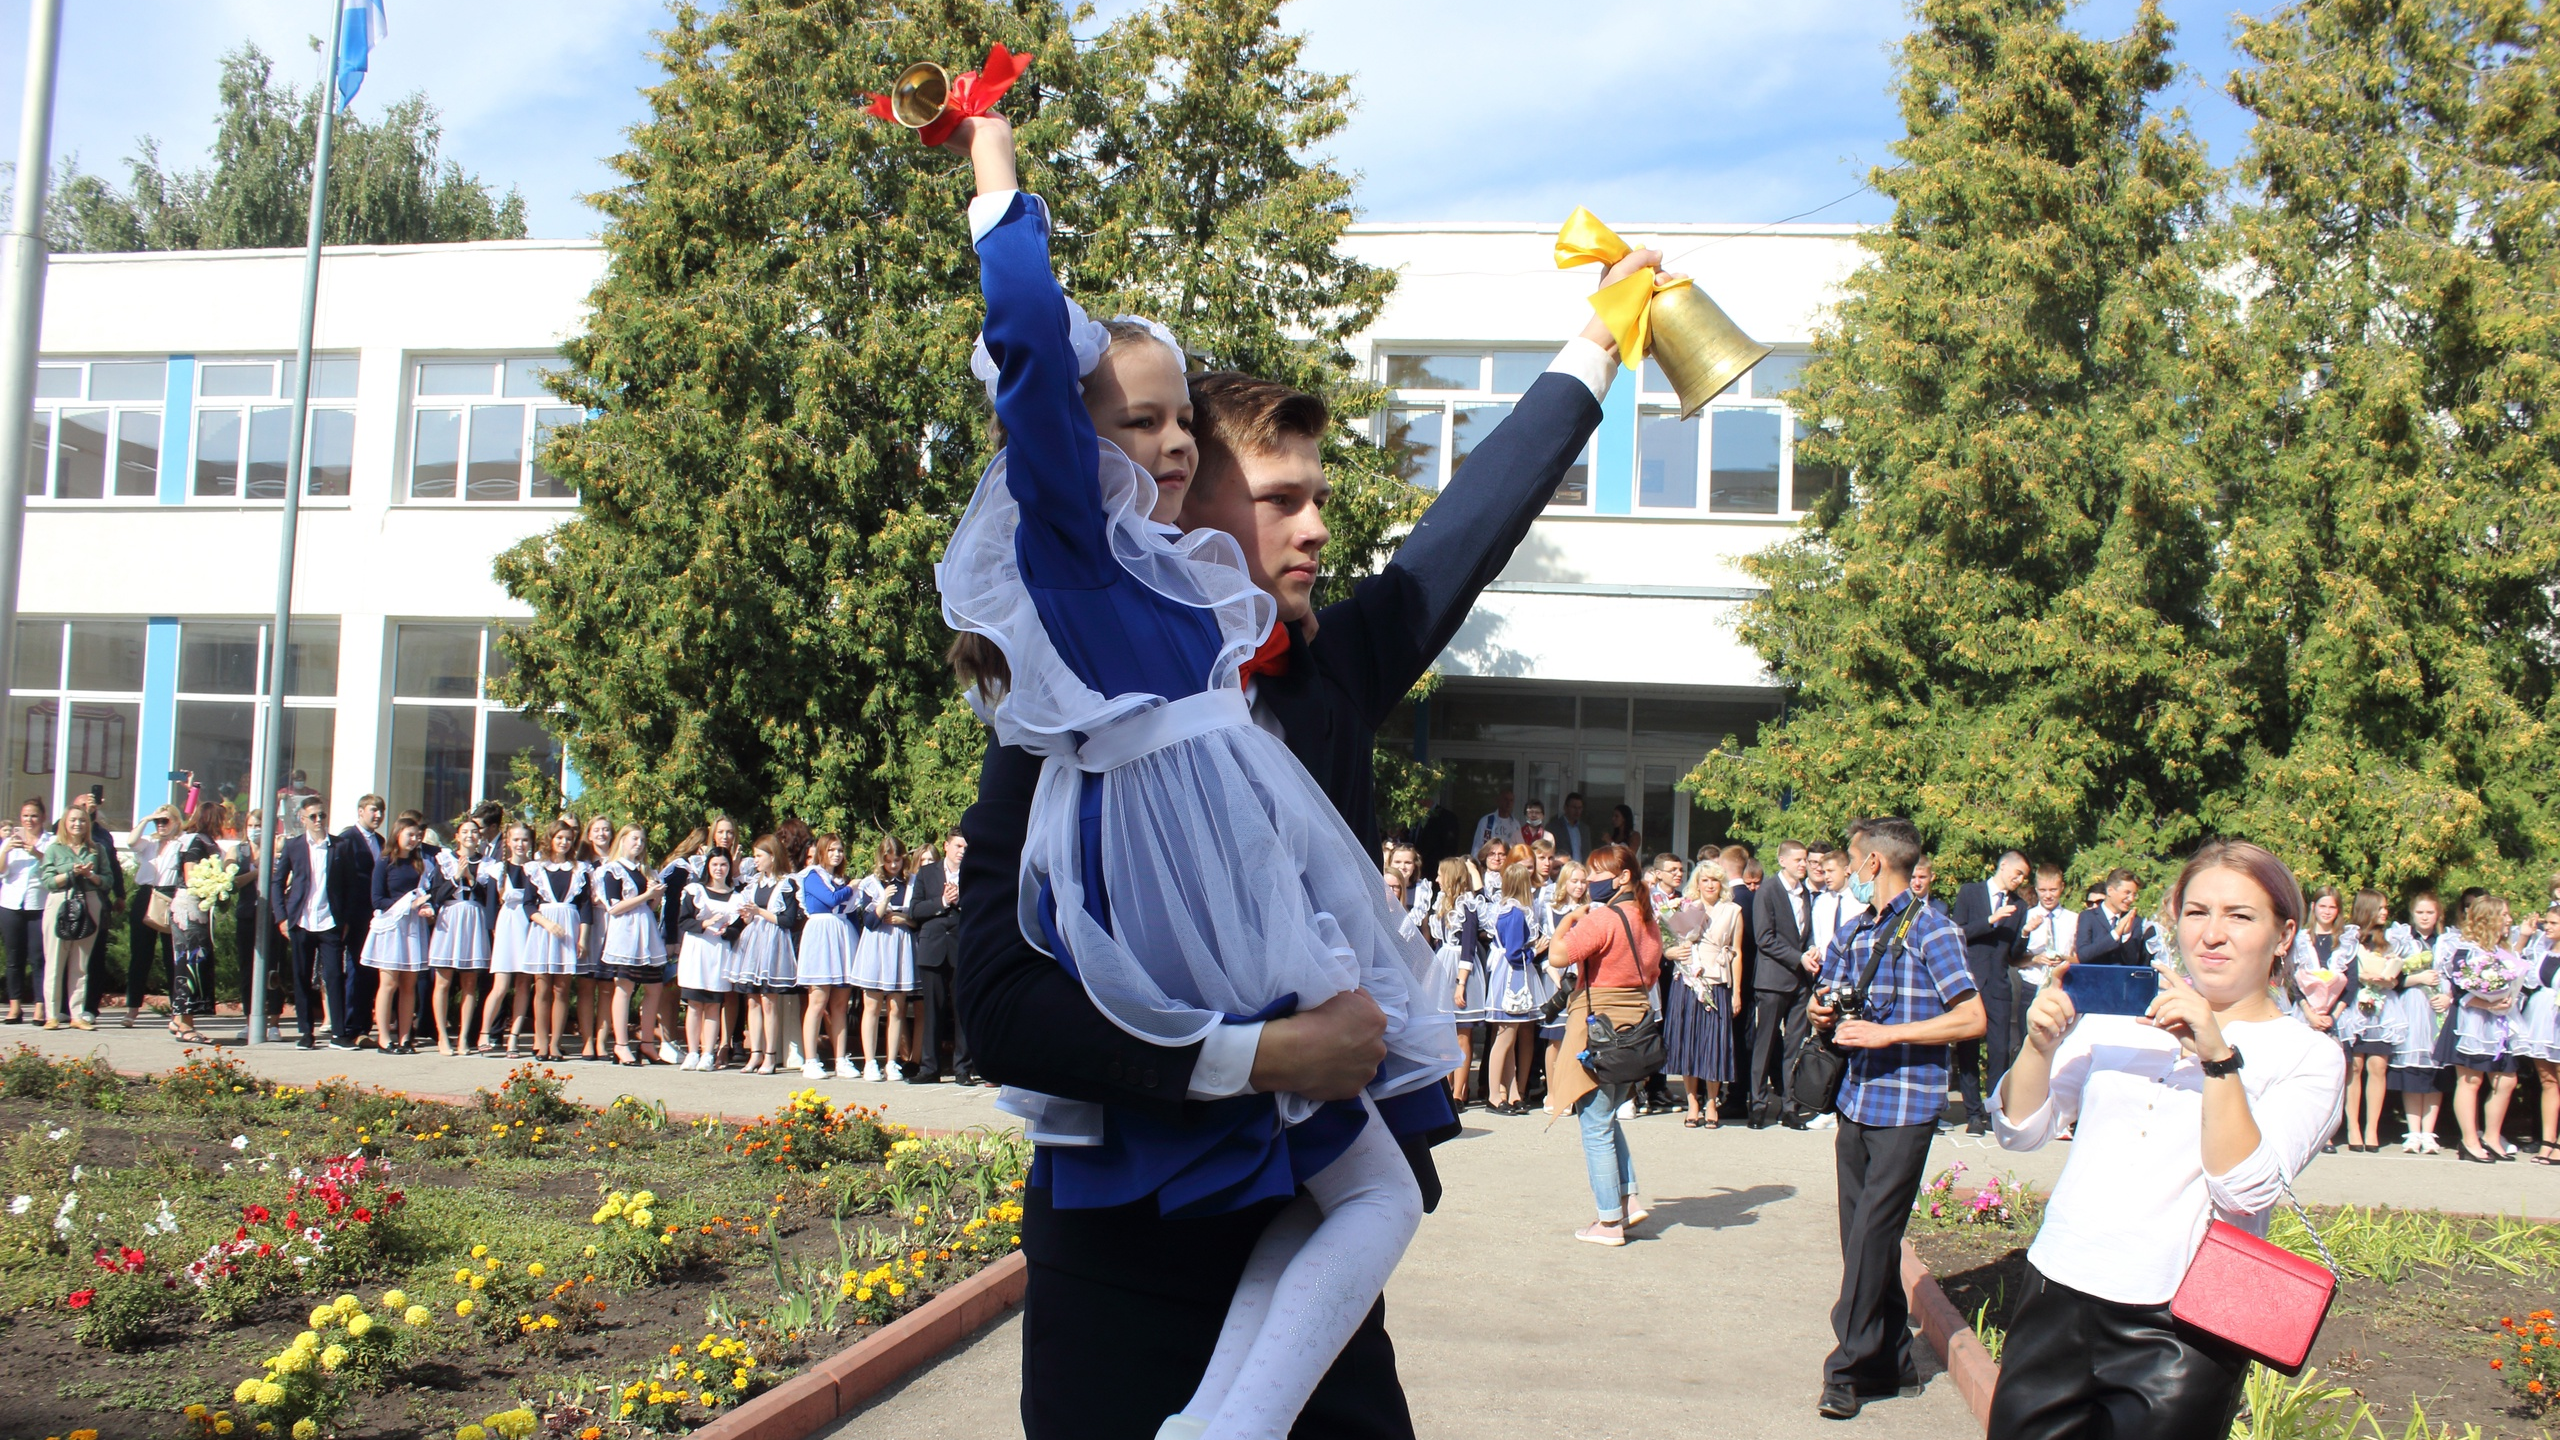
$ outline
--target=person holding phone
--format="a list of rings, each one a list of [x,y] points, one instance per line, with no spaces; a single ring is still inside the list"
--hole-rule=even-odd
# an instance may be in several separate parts
[[[2157,995],[2141,1016],[2083,1014],[2065,983],[2076,962],[2059,961],[2029,1010],[2027,1044],[1995,1095],[1994,1129],[2004,1149],[2036,1150],[2074,1123],[2074,1143],[2029,1256],[2027,1284],[2012,1319],[1986,1431],[1991,1440],[2102,1433],[2128,1440],[2174,1440],[2227,1433],[2241,1401],[2249,1357],[2170,1315],[2170,1302],[2214,1218],[2259,1235],[2294,1177],[2316,1157],[2341,1115],[2345,1066],[2338,1046],[2279,1008],[2273,996],[2305,911],[2293,874],[2270,851],[2244,840],[2209,842],[2188,861],[2168,894],[2183,974],[2162,974]]]
[[[41,976],[44,955],[43,920],[46,897],[39,870],[48,838],[46,832],[47,806],[44,800],[31,797],[20,804],[17,825],[0,834],[0,946],[5,946],[7,1009],[4,1024],[26,1023],[28,1005],[40,1002],[36,982]]]

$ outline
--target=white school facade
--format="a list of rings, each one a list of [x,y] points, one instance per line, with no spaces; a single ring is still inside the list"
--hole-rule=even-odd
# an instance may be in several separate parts
[[[6,760],[7,800],[101,789],[116,827],[172,797],[171,773],[191,770],[208,791],[254,795],[288,442],[301,253],[260,251],[52,257],[46,288]],[[286,763],[344,825],[363,792],[440,817],[506,788],[519,755],[559,768],[561,747],[538,724],[487,699],[492,630],[526,614],[492,578],[495,555],[575,514],[577,496],[532,461],[546,430],[577,418],[540,388],[603,270],[602,247],[584,240],[330,249],[322,265],[285,704]],[[1785,537],[1831,476],[1794,465],[1795,420],[1780,395],[1857,256],[1854,226],[1621,227],[1632,244],[1658,244],[1775,355],[1687,422],[1655,372],[1620,372],[1585,458],[1438,663],[1445,680],[1431,700],[1390,724],[1392,740],[1447,768],[1450,806],[1471,819],[1505,786],[1552,804],[1579,790],[1596,816],[1628,803],[1653,847],[1697,845],[1713,826],[1673,786],[1712,744],[1780,712],[1785,687],[1733,634],[1733,615],[1752,590],[1739,558]],[[1585,319],[1594,272],[1554,270],[1551,226],[1487,224],[1355,225],[1345,248],[1402,276],[1394,298],[1353,348],[1393,397],[1366,425],[1427,489],[1462,483],[1465,455]]]

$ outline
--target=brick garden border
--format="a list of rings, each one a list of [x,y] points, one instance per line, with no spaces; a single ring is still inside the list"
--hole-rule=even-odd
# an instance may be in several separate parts
[[[1917,1319],[1922,1333],[1976,1419],[1986,1425],[2000,1370],[1968,1323],[1946,1297],[1929,1269],[1906,1237],[1901,1246],[1901,1278],[1911,1314]]]

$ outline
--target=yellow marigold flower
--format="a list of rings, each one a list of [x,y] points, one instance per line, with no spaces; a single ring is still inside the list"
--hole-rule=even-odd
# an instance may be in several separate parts
[[[188,1420],[201,1422],[208,1418],[210,1412],[201,1404],[189,1404],[182,1413]]]
[[[867,1288],[856,1289],[854,1296],[857,1302],[868,1303],[873,1297],[873,1292]]]
[[[473,1302],[468,1297],[457,1302],[455,1310],[458,1317],[468,1317],[473,1311]]]
[[[235,1428],[232,1420],[226,1416],[220,1416],[215,1419],[214,1424],[215,1433],[220,1436],[226,1436],[232,1434]]]
[[[332,1303],[332,1308],[341,1316],[350,1315],[361,1309],[361,1301],[354,1294],[341,1294]]]
[[[476,1244],[471,1251],[471,1258],[476,1259],[485,1258],[489,1251],[485,1244]]]
[[[497,1271],[500,1267],[500,1261],[493,1257],[488,1259],[484,1263],[486,1269],[491,1272]]]
[[[620,1405],[619,1414],[624,1417],[628,1417],[633,1414],[636,1408],[633,1402],[625,1401]]]
[[[468,1277],[469,1287],[475,1292],[485,1288],[487,1281],[486,1276],[476,1274]]]
[[[347,1359],[349,1353],[345,1346],[333,1343],[320,1354],[319,1362],[323,1370],[332,1372]]]
[[[888,1287],[889,1292],[892,1297],[904,1296],[905,1287],[902,1282],[892,1281]]]
[[[259,1406],[271,1406],[281,1403],[287,1394],[282,1385],[272,1381],[263,1381],[258,1384],[254,1399]]]
[[[632,1196],[630,1203],[635,1207],[644,1209],[653,1205],[657,1198],[652,1191],[644,1190]]]
[[[233,1396],[235,1403],[246,1404],[254,1401],[259,1385],[263,1382],[254,1378],[244,1380],[234,1389]]]
[[[454,1273],[453,1283],[460,1284],[467,1284],[471,1277],[471,1272],[466,1269],[459,1269]]]
[[[425,1327],[430,1321],[432,1315],[424,1305],[412,1305],[408,1306],[403,1316],[405,1323],[413,1327]]]
[[[584,1248],[583,1256],[590,1259],[595,1258],[598,1252],[596,1246],[589,1245]]]
[[[455,1431],[455,1440],[486,1440],[487,1432],[479,1424],[464,1424]]]
[[[351,1335],[360,1338],[370,1332],[375,1322],[371,1315],[359,1312],[349,1320],[347,1328]]]
[[[295,1421],[291,1431],[292,1440],[314,1440],[318,1433],[318,1425],[308,1417]]]
[[[307,1352],[316,1352],[321,1346],[320,1336],[314,1330],[307,1330],[297,1335],[290,1348]]]
[[[382,1304],[386,1309],[397,1310],[406,1308],[408,1301],[404,1291],[397,1289],[385,1291]]]
[[[315,1308],[310,1314],[308,1322],[313,1329],[325,1328],[334,1324],[336,1317],[333,1307],[326,1305]]]
[[[527,1274],[533,1278],[542,1278],[546,1273],[545,1266],[540,1262],[532,1262],[527,1267]]]
[[[310,1368],[316,1361],[316,1352],[297,1348],[289,1350],[279,1357],[275,1365],[276,1372],[286,1374],[299,1373]]]

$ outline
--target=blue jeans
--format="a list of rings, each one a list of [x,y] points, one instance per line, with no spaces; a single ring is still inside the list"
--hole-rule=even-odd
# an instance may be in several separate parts
[[[1615,1113],[1633,1087],[1621,1084],[1601,1086],[1578,1100],[1574,1113],[1578,1117],[1590,1184],[1600,1220],[1605,1223],[1620,1223],[1625,1215],[1625,1198],[1636,1193],[1637,1185],[1627,1140]]]

